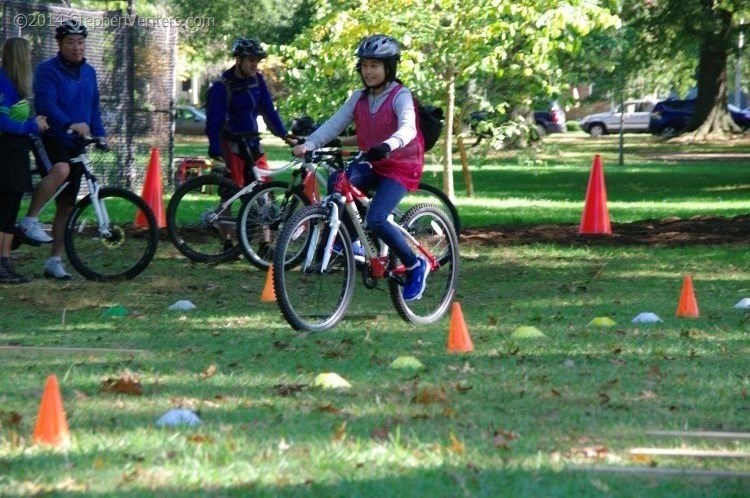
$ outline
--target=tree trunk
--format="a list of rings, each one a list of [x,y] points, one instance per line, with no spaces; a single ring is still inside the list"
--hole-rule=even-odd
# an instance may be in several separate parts
[[[682,137],[681,141],[703,140],[707,138],[720,138],[729,134],[742,132],[741,128],[732,120],[727,108],[727,66],[728,54],[731,47],[732,13],[725,10],[719,9],[714,15],[721,25],[718,32],[706,33],[701,41],[698,71],[698,92],[695,111],[687,129],[688,133]]]
[[[447,71],[447,103],[446,122],[444,128],[445,132],[443,170],[443,191],[451,200],[455,199],[453,176],[452,141],[453,131],[453,124],[455,108],[455,72],[452,66]]]
[[[469,168],[468,159],[466,149],[462,136],[459,134],[457,137],[457,143],[460,155],[463,177],[465,185],[466,191],[468,197],[473,197],[474,191],[473,182],[471,172]]]

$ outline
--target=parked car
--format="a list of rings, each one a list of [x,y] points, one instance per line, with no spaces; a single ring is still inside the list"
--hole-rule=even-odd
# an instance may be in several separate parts
[[[534,118],[537,129],[541,136],[553,133],[562,133],[566,132],[566,114],[556,101],[553,101],[548,110],[534,110]],[[495,115],[487,111],[475,111],[470,114],[469,120],[469,124],[473,132],[476,133],[480,122],[495,119]]]
[[[649,128],[650,133],[667,137],[676,135],[685,129],[689,124],[695,109],[696,99],[669,99],[657,103],[654,107],[650,115]],[[750,128],[750,111],[747,109],[743,110],[733,105],[729,104],[728,109],[734,121],[745,130]]]
[[[534,113],[535,122],[540,135],[555,133],[562,133],[566,132],[566,116],[561,106],[555,101],[553,101],[550,106],[549,110],[535,110]]]
[[[648,132],[650,113],[654,105],[653,101],[647,100],[629,100],[611,110],[612,111],[587,115],[578,122],[582,130],[595,137],[611,133],[619,133],[622,121],[623,132],[630,133]]]
[[[206,122],[206,115],[204,111],[194,106],[176,106],[175,125],[175,133],[195,135],[200,135],[204,134]]]

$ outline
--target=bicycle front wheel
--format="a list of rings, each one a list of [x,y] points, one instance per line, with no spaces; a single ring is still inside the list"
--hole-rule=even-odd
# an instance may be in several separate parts
[[[403,287],[395,280],[389,280],[389,289],[392,301],[400,316],[408,322],[418,324],[429,324],[441,319],[450,306],[454,297],[458,276],[459,253],[458,240],[452,223],[447,215],[434,206],[427,204],[412,207],[405,215],[401,224],[423,249],[432,255],[438,263],[437,268],[433,268],[428,276],[426,289],[421,299],[412,301],[405,301],[403,297]],[[394,254],[391,259],[391,267],[395,269],[400,263]],[[417,254],[421,254],[413,242],[408,241]]]
[[[285,223],[292,215],[310,202],[299,187],[290,189],[288,183],[282,182],[271,182],[258,185],[248,194],[242,204],[238,218],[238,238],[244,255],[253,265],[262,270],[267,270],[273,263],[273,256],[278,236]]]
[[[166,213],[168,234],[175,247],[184,255],[194,261],[202,263],[218,263],[237,258],[241,251],[237,235],[236,218],[241,202],[240,198],[226,205],[224,204],[241,189],[233,181],[220,176],[212,174],[193,178],[178,188],[170,200]]]
[[[109,222],[108,226],[103,226],[96,212],[90,194],[76,204],[67,221],[64,238],[65,249],[72,266],[87,279],[98,281],[124,280],[133,278],[142,272],[152,260],[158,244],[158,227],[153,213],[147,204],[139,196],[127,190],[118,188],[104,188],[99,191],[100,204]]]
[[[342,223],[335,237],[337,251],[331,251],[329,264],[324,269],[325,247],[330,232],[328,208],[322,205],[313,205],[304,208],[293,215],[285,225],[280,235],[274,256],[273,277],[277,302],[284,317],[295,330],[306,331],[322,331],[334,327],[343,317],[352,299],[355,282],[355,266],[350,237]],[[296,260],[292,255],[298,254],[303,256]]]

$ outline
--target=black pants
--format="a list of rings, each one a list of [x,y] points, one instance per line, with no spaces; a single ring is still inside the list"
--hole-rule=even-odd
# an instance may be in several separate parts
[[[16,221],[20,208],[23,194],[20,192],[0,192],[0,232],[14,234]]]

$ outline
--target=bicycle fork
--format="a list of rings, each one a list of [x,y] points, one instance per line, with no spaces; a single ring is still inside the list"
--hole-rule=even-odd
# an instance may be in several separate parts
[[[89,189],[91,202],[99,223],[98,230],[100,236],[106,239],[111,237],[110,223],[108,213],[103,201],[99,197],[100,188],[97,182],[93,181],[87,177],[86,179]]]

